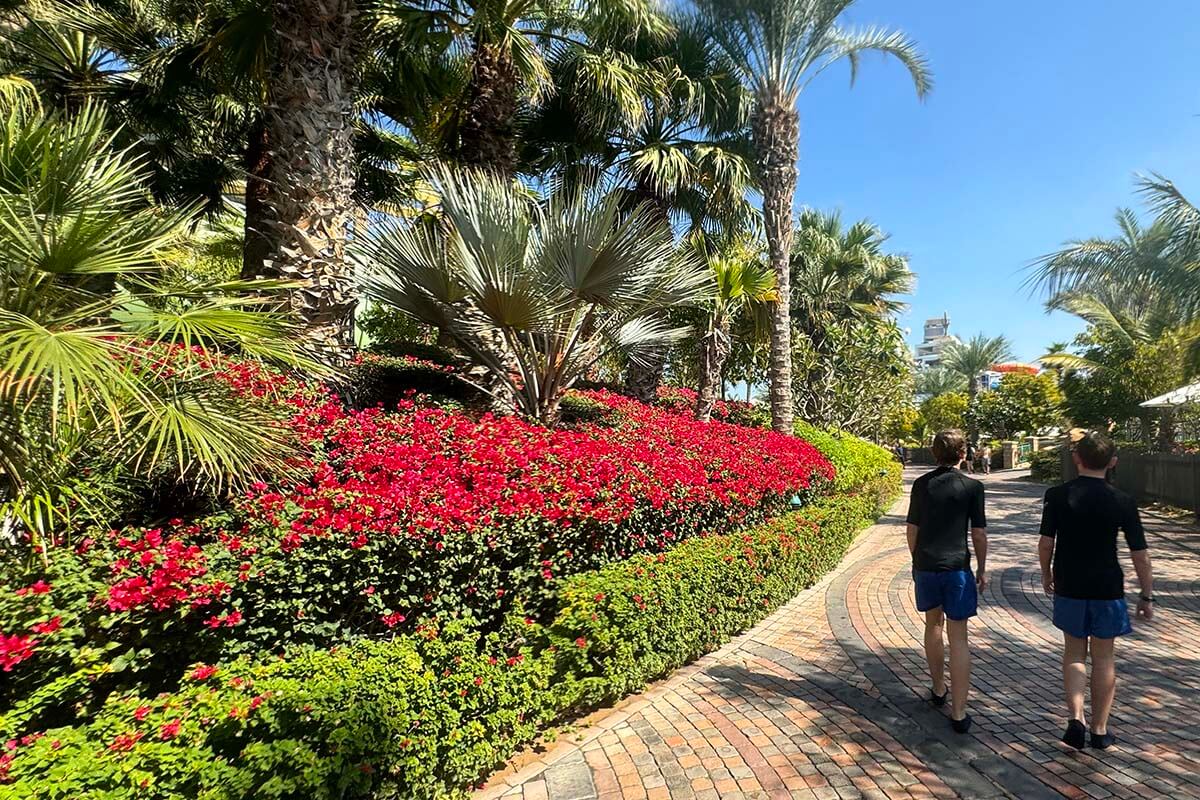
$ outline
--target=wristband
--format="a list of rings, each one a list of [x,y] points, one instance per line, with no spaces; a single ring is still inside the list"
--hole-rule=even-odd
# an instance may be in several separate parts
[[[1148,597],[1144,594],[1140,596],[1140,601],[1153,604],[1155,601],[1152,596]]]

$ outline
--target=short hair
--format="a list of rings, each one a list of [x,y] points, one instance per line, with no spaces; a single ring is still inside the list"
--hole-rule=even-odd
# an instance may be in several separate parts
[[[932,452],[939,465],[953,465],[961,461],[966,448],[966,439],[964,433],[959,429],[948,429],[938,432],[934,437],[932,445]]]
[[[1087,430],[1073,436],[1073,450],[1079,457],[1083,465],[1089,469],[1097,470],[1106,468],[1110,463],[1116,452],[1116,445],[1108,436],[1098,430]]]

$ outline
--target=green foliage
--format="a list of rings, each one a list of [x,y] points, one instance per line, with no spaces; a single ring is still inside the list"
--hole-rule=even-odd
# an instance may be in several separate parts
[[[902,467],[888,450],[865,440],[847,433],[823,430],[803,421],[797,421],[794,425],[795,434],[814,445],[835,466],[836,476],[833,489],[837,493],[866,495],[874,498],[877,513],[882,513],[890,499],[891,487],[900,485]]]
[[[390,306],[372,301],[355,319],[356,329],[364,335],[364,341],[359,344],[372,350],[392,355],[417,354],[419,353],[397,352],[397,348],[407,348],[413,345],[431,345],[433,337],[433,329],[400,310]]]
[[[1045,483],[1059,483],[1062,479],[1062,467],[1060,451],[1056,448],[1049,448],[1032,452],[1030,456],[1031,479]]]
[[[1005,375],[996,389],[978,394],[970,403],[965,416],[967,422],[975,429],[1002,439],[1012,437],[1020,433],[1035,434],[1062,421],[1063,394],[1058,385],[1058,377],[1053,373],[1048,372],[1037,375],[1014,373]]]
[[[457,796],[555,719],[633,691],[726,641],[814,582],[841,558],[856,532],[875,518],[873,498],[860,494],[826,499],[747,532],[689,540],[660,555],[638,557],[566,579],[553,621],[544,627],[515,615],[499,632],[481,636],[469,618],[423,625],[414,634],[326,650],[294,649],[287,657],[258,664],[239,660],[219,665],[210,676],[188,667],[177,691],[162,695],[113,694],[89,723],[52,727],[13,751],[5,797],[47,800],[121,800],[137,798],[424,798]],[[895,474],[888,476],[890,494],[899,490]],[[5,717],[6,731],[22,729]]]
[[[814,347],[810,338],[799,334],[793,338],[793,392],[799,415],[811,422],[877,439],[883,437],[885,421],[892,412],[905,406],[911,396],[911,360],[903,333],[891,319],[866,319],[840,323],[824,331],[821,349]],[[820,415],[810,417],[801,411],[806,408],[817,409]]]
[[[1185,337],[1178,333],[1167,333],[1152,341],[1133,341],[1109,329],[1092,327],[1075,338],[1074,347],[1093,367],[1085,372],[1066,369],[1061,382],[1066,413],[1073,423],[1083,426],[1106,427],[1114,423],[1123,427],[1129,436],[1148,438],[1152,412],[1139,406],[1142,401],[1177,387],[1185,381]]]
[[[246,294],[272,285],[204,282],[171,263],[184,236],[188,216],[150,207],[144,167],[130,152],[117,151],[103,114],[90,105],[68,120],[14,111],[3,113],[0,135],[0,255],[6,267],[0,289],[0,454],[0,515],[32,531],[35,549],[47,543],[44,536],[90,497],[77,486],[78,464],[90,463],[104,473],[118,464],[128,479],[166,472],[179,481],[222,488],[286,466],[289,435],[268,403],[233,401],[227,386],[212,380],[217,351],[237,350],[246,355],[301,364],[290,341],[292,328],[282,315],[261,310],[268,298]],[[168,344],[179,344],[169,367],[164,363]]]
[[[921,404],[920,413],[925,425],[925,437],[931,436],[942,430],[953,428],[965,428],[965,416],[968,409],[968,396],[964,393],[948,393],[929,398]]]
[[[418,395],[430,395],[438,398],[479,404],[487,398],[482,392],[457,375],[452,367],[411,356],[397,356],[366,353],[359,356],[347,371],[346,379],[349,393],[355,405],[362,408],[378,405],[393,409],[399,401]]]
[[[683,338],[688,331],[670,327],[658,313],[665,308],[699,302],[709,295],[713,278],[707,268],[675,248],[670,229],[644,206],[626,214],[616,193],[559,190],[541,207],[511,182],[488,171],[431,169],[430,175],[441,194],[444,224],[436,227],[423,223],[385,226],[378,234],[361,242],[360,255],[368,272],[364,285],[370,298],[396,307],[447,333],[476,364],[486,369],[497,388],[496,398],[547,424],[557,419],[560,398],[607,354],[636,351]]]

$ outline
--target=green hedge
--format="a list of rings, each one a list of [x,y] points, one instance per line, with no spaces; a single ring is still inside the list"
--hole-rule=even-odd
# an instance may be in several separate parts
[[[1057,448],[1034,451],[1030,456],[1031,478],[1037,481],[1048,483],[1059,483],[1062,479],[1062,465],[1060,453]]]
[[[499,632],[482,637],[467,619],[404,636],[327,651],[303,650],[264,665],[240,661],[222,665],[212,674],[190,672],[180,692],[151,698],[114,696],[87,726],[51,729],[37,739],[23,741],[0,758],[0,777],[7,771],[9,783],[0,785],[4,797],[85,800],[136,798],[314,798],[424,798],[460,794],[553,721],[626,695],[712,649],[755,623],[838,563],[857,531],[875,519],[879,491],[894,494],[900,485],[880,479],[857,493],[825,499],[745,533],[691,539],[660,555],[635,558],[566,580],[555,620],[546,628],[516,616]]]
[[[889,501],[889,486],[900,486],[902,467],[891,452],[862,438],[847,433],[822,429],[801,420],[794,425],[794,434],[812,443],[835,467],[837,472],[833,491],[840,493],[868,491],[874,492],[881,512]]]

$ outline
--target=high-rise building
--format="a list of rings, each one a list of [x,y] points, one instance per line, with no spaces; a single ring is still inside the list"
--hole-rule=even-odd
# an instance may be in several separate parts
[[[946,346],[952,342],[960,342],[957,337],[949,333],[950,325],[950,318],[946,312],[940,317],[927,319],[924,324],[924,335],[923,340],[916,348],[915,359],[918,370],[938,366],[941,362],[942,354]]]

